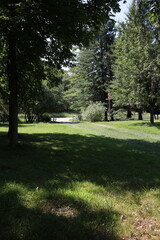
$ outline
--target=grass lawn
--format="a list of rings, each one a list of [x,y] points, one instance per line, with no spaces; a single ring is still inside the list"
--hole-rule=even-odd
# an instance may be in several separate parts
[[[141,122],[135,121],[125,121],[127,122],[100,123],[54,124],[21,124],[19,127],[20,139],[20,143],[18,147],[14,152],[10,152],[7,143],[7,125],[3,124],[0,125],[0,239],[5,240],[110,240],[160,240],[160,126],[158,121],[155,126],[151,126],[145,121]]]

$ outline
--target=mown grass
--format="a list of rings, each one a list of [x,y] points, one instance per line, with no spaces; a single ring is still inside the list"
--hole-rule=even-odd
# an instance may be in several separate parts
[[[139,122],[128,122],[107,123],[47,124],[22,124],[19,126],[20,138],[19,146],[14,152],[10,152],[7,144],[8,140],[6,135],[7,129],[7,125],[0,125],[0,217],[0,239],[9,240],[38,240],[45,239],[70,240],[74,239],[83,240],[91,239],[95,240],[112,239],[118,240],[125,239],[160,239],[160,168],[159,127],[151,127],[144,123],[139,126]]]
[[[102,122],[104,123],[100,122],[99,124],[102,124],[107,126],[111,126],[117,128],[132,130],[134,130],[135,133],[138,132],[153,134],[159,135],[160,133],[160,120],[155,120],[155,121],[154,125],[150,124],[149,120],[147,118],[146,120],[140,121],[131,120],[125,121],[118,121]]]

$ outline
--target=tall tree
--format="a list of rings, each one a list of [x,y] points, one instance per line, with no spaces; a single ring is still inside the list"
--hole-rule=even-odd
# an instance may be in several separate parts
[[[10,98],[10,108],[9,106],[10,113],[9,128],[10,144],[13,149],[17,143],[18,133],[18,106],[17,102],[18,86],[19,81],[21,80],[19,74],[22,71],[18,60],[23,58],[23,65],[30,63],[30,65],[37,62],[41,58],[45,58],[51,61],[55,67],[60,68],[62,64],[65,65],[68,63],[68,59],[71,58],[72,54],[70,50],[72,45],[87,43],[93,32],[92,30],[98,27],[105,18],[109,18],[109,14],[111,10],[115,12],[119,10],[118,0],[114,0],[110,1],[106,0],[83,1],[79,0],[70,0],[66,1],[54,0],[43,0],[39,1],[31,0],[1,0],[0,5],[0,30],[1,38],[3,38],[7,47],[7,57],[8,59],[7,74],[9,82]]]
[[[144,108],[150,112],[150,122],[153,123],[154,121],[153,114],[157,101],[160,91],[159,76],[160,78],[159,61],[160,51],[158,45],[157,31],[151,22],[148,16],[149,7],[145,5],[145,1],[140,1],[135,1],[134,0],[129,12],[127,21],[121,25],[119,32],[119,36],[116,41],[114,54],[116,58],[115,67],[115,78],[112,84],[112,95],[115,101],[115,104],[120,105],[128,104],[129,105],[136,105]]]
[[[112,68],[113,57],[112,56],[112,45],[114,40],[115,34],[115,24],[112,19],[103,25],[99,33],[95,38],[94,42],[93,42],[86,48],[85,48],[78,53],[77,62],[77,66],[73,70],[70,76],[73,86],[70,92],[75,88],[77,89],[78,95],[76,99],[82,107],[86,107],[90,101],[94,102],[99,101],[107,105],[107,92],[109,84],[113,77]],[[107,114],[106,117],[107,119]]]

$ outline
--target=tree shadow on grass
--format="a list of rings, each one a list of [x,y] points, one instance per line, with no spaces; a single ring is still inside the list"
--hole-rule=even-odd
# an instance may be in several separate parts
[[[0,225],[1,229],[0,234],[0,239],[7,240],[22,240],[20,239],[29,240],[45,240],[43,239],[52,240],[75,240],[73,239],[82,240],[104,240],[109,239],[116,240],[120,239],[114,235],[114,230],[115,224],[113,216],[119,214],[110,210],[89,211],[86,207],[86,203],[81,200],[77,202],[72,198],[69,199],[64,197],[59,206],[54,203],[50,201],[48,207],[39,206],[32,208],[28,208],[21,202],[19,195],[21,193],[15,190],[10,190],[0,195],[0,214],[1,212]],[[56,195],[57,200],[62,198],[61,196]],[[105,224],[105,228],[101,227],[101,223]],[[70,205],[68,208],[67,204],[69,200]],[[110,231],[106,232],[106,226]]]
[[[83,240],[91,239],[95,240],[106,239],[118,239],[115,232],[118,217],[120,213],[113,211],[113,209],[92,209],[84,199],[65,195],[56,189],[65,189],[74,187],[74,182],[84,183],[89,182],[95,186],[99,186],[116,194],[122,194],[126,191],[136,192],[141,191],[145,188],[152,188],[160,186],[160,158],[159,143],[152,143],[140,140],[124,140],[108,138],[103,136],[90,135],[86,136],[67,134],[35,134],[29,135],[25,134],[21,137],[23,141],[14,153],[10,153],[6,147],[0,150],[1,157],[0,162],[0,184],[1,190],[8,189],[7,191],[1,191],[0,199],[1,213],[1,221],[0,226],[3,230],[0,236],[3,240],[18,239],[26,240],[43,239],[71,240],[74,239]],[[24,190],[13,190],[12,184],[22,186],[27,191],[35,191],[35,189],[41,189],[46,193],[37,200],[37,206],[27,207],[21,199]],[[102,191],[96,194],[103,194]],[[11,184],[7,189],[7,184]],[[93,192],[98,190],[93,188]]]
[[[160,168],[160,160],[159,142],[155,143],[151,143],[146,141],[130,139],[126,140],[107,138],[103,136],[99,136],[91,135],[85,136],[66,134],[35,134],[31,136],[24,135],[24,140],[27,144],[20,146],[17,156],[22,153],[24,158],[23,159],[24,163],[29,162],[31,167],[36,166],[34,176],[41,175],[38,181],[43,180],[50,179],[51,176],[57,176],[62,184],[72,181],[90,181],[96,184],[106,186],[107,182],[120,182],[122,187],[131,190],[140,190],[145,187],[153,187],[157,185],[159,186],[160,174],[159,170]],[[27,153],[25,150],[30,149]],[[23,153],[26,152],[26,157]]]
[[[1,152],[1,164],[0,169],[4,170],[4,177],[6,177],[6,172],[12,172],[7,176],[8,180],[21,182],[33,187],[42,186],[51,179],[54,179],[58,186],[67,184],[73,181],[89,181],[98,185],[105,186],[108,184],[116,182],[121,186],[121,191],[122,189],[139,191],[145,187],[152,187],[159,186],[160,182],[160,160],[159,142],[155,143],[151,143],[146,141],[130,139],[126,140],[108,138],[101,136],[90,135],[86,136],[66,134],[35,134],[29,135],[25,134],[21,136],[24,141],[15,152],[10,153],[7,146],[5,146],[5,140],[3,143],[3,149]],[[3,134],[0,138],[4,140]]]
[[[4,123],[0,122],[0,127],[8,127],[8,123]]]
[[[159,129],[160,129],[160,122],[154,122],[154,124],[152,124],[148,122],[138,122],[140,123],[135,122],[137,123],[132,123],[131,126],[144,126],[153,127],[153,126]]]

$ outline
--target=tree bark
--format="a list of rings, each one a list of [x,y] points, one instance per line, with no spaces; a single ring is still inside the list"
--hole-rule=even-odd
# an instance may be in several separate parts
[[[113,111],[111,111],[111,121],[114,121]]]
[[[10,93],[9,98],[9,137],[9,143],[11,148],[14,149],[18,142],[18,112],[17,93],[17,88],[18,78],[16,60],[16,40],[14,36],[12,35],[10,35],[8,39],[8,71],[9,89]]]
[[[150,115],[150,123],[153,124],[154,124],[154,112],[151,108]]]
[[[127,119],[130,119],[132,116],[131,110],[129,109],[127,109]]]
[[[138,120],[143,120],[142,114],[142,110],[138,110]]]
[[[105,121],[108,121],[108,111],[106,107],[105,112]]]
[[[106,99],[107,95],[106,97],[106,92],[105,91],[101,92],[103,93],[102,96],[102,102],[104,103],[105,109],[104,120],[107,121],[108,121],[108,105]]]

